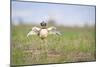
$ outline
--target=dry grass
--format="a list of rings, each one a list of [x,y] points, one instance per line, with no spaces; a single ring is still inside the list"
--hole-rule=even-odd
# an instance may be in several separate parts
[[[72,28],[62,27],[58,27],[62,32],[62,36],[48,36],[47,40],[48,40],[47,44],[46,45],[48,46],[45,46],[43,42],[42,44],[41,41],[39,37],[37,36],[32,36],[28,38],[26,36],[29,31],[29,29],[30,31],[32,26],[28,26],[27,25],[23,26],[13,26],[12,29],[12,46],[11,50],[12,48],[11,57],[11,64],[14,65],[19,65],[36,64],[40,64],[57,63],[73,62],[86,61],[95,61],[96,59],[96,53],[95,55],[96,51],[95,36],[95,29],[93,28]]]

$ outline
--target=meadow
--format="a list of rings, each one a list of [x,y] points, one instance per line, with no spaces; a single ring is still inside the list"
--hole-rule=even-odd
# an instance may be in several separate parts
[[[60,32],[61,30],[62,35],[59,36],[51,35],[48,36],[46,45],[45,46],[42,42],[41,44],[41,39],[37,36],[33,36],[27,37],[27,34],[31,29],[34,25],[12,25],[11,30],[11,65],[25,65],[44,64],[61,63],[78,62],[91,61],[95,61],[96,59],[96,43],[95,38],[96,40],[96,36],[95,33],[96,35],[95,27],[73,27],[57,26],[57,28]]]

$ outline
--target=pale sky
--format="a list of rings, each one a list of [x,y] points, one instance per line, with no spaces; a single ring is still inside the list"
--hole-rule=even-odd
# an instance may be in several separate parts
[[[87,23],[88,24],[95,24],[95,6],[91,6],[77,5],[62,4],[58,4],[44,3],[28,2],[12,1],[12,20],[15,21],[15,24],[19,22],[18,21],[19,18],[23,20],[24,23],[37,23],[37,24],[43,21],[48,21],[50,18],[56,21],[57,24],[68,25],[82,25]]]

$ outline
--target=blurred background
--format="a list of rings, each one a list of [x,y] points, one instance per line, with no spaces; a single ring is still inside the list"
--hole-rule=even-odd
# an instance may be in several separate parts
[[[95,6],[85,6],[79,5],[63,4],[56,4],[44,3],[24,2],[12,1],[12,24],[16,25],[20,24],[18,25],[23,24],[38,24],[43,21],[47,22],[48,24],[55,25],[71,26],[80,26],[78,27],[87,26],[94,26],[95,24]]]

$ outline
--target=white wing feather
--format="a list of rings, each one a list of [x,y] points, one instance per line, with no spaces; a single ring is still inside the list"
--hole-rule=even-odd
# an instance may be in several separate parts
[[[60,35],[62,34],[60,32],[56,30],[56,27],[50,27],[46,29],[49,31],[49,34]]]
[[[37,33],[33,31],[30,31],[27,35],[27,37],[31,35],[37,35]]]
[[[40,29],[41,28],[35,27],[33,27],[31,31],[27,34],[27,37],[31,35],[37,35]]]
[[[33,27],[32,30],[33,31],[39,31],[41,29],[37,27]]]
[[[47,28],[48,31],[55,30],[56,30],[56,27],[51,27]]]
[[[49,31],[49,34],[60,35],[62,34],[58,31],[54,30],[53,31]]]

